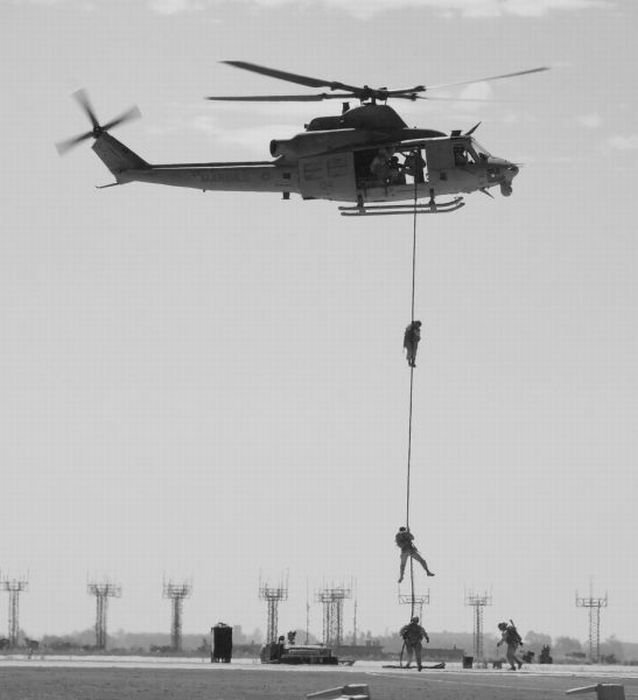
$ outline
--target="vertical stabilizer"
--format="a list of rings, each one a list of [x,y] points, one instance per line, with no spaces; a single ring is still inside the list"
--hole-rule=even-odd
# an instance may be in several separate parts
[[[148,163],[122,143],[104,131],[96,140],[92,147],[95,152],[113,174],[119,184],[130,181],[126,176],[127,170],[142,170],[150,167]]]

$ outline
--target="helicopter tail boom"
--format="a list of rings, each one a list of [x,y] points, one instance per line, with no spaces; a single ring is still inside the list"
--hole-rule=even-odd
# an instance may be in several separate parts
[[[127,178],[125,173],[129,170],[144,170],[150,168],[150,165],[139,156],[126,146],[106,132],[103,132],[95,141],[92,147],[95,152],[115,177],[118,184],[123,184],[132,180],[134,178]]]

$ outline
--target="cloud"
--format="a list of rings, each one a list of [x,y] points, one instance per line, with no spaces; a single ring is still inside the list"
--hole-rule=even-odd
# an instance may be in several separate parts
[[[391,12],[406,8],[423,9],[431,9],[449,17],[485,18],[510,16],[527,17],[541,17],[555,11],[580,11],[597,8],[601,9],[614,7],[616,0],[234,0],[238,3],[266,8],[283,7],[289,5],[302,6],[313,8],[320,6],[350,14],[359,19],[368,19],[382,12]],[[220,5],[224,0],[128,0],[129,3],[136,2],[145,5],[152,12],[167,16],[190,12],[201,11]],[[67,5],[87,7],[101,4],[112,4],[115,0],[12,0],[13,4]]]
[[[320,0],[320,4],[313,0],[236,0],[267,7],[281,6],[292,3],[310,5],[322,4],[327,7],[336,8],[362,19],[366,19],[381,12],[395,11],[404,8],[431,8],[448,17],[460,16],[472,18],[509,16],[530,17],[541,17],[553,11],[579,11],[596,8],[611,8],[614,4],[614,0],[347,0]]]
[[[481,81],[465,86],[459,95],[459,98],[463,100],[490,100],[493,96],[493,91],[491,86],[489,83]]]
[[[161,15],[171,15],[184,12],[190,12],[205,9],[206,4],[200,0],[148,0],[148,8]]]
[[[578,123],[587,128],[597,128],[602,125],[602,121],[601,116],[595,113],[587,115],[582,115],[577,118]]]
[[[618,135],[609,138],[608,143],[610,147],[619,150],[634,150],[638,149],[638,135],[634,135],[624,136]]]
[[[79,7],[83,9],[91,9],[100,0],[8,0],[15,5],[29,5],[64,6],[71,5]]]

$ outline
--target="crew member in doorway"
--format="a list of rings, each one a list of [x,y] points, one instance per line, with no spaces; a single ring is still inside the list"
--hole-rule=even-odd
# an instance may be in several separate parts
[[[393,184],[397,185],[406,184],[406,180],[404,175],[403,175],[401,166],[399,160],[396,156],[392,156],[388,162],[389,171],[388,178],[388,184]]]
[[[406,668],[409,668],[412,661],[413,656],[416,656],[417,667],[420,672],[422,669],[422,640],[425,639],[429,644],[429,637],[426,631],[419,623],[420,621],[418,616],[414,616],[408,624],[402,627],[399,634],[403,638],[407,655],[407,659]]]
[[[423,558],[414,544],[414,537],[407,527],[401,526],[395,536],[395,543],[401,549],[400,558],[400,575],[398,580],[399,584],[403,581],[406,563],[410,557],[418,562],[425,570],[428,576],[434,576],[434,573],[429,570],[427,563]]]
[[[499,646],[504,643],[506,644],[507,648],[506,658],[510,664],[510,670],[516,671],[516,670],[521,668],[523,664],[522,660],[515,655],[518,648],[523,643],[521,638],[513,623],[508,625],[505,621],[498,624],[498,628],[501,632],[501,640],[496,644]]]
[[[404,347],[406,350],[406,358],[410,367],[413,368],[417,366],[415,365],[418,344],[421,338],[421,322],[417,320],[418,321],[413,321],[406,327],[404,335]]]
[[[387,184],[390,178],[392,170],[390,163],[390,159],[393,153],[393,149],[387,148],[380,148],[370,164],[370,172],[378,182],[378,184]]]
[[[416,183],[424,183],[424,168],[426,164],[419,150],[417,149],[410,152],[405,158],[403,166],[403,172],[407,175],[415,178]]]

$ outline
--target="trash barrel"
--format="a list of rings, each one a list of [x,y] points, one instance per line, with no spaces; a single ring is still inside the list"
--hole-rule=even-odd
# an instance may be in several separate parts
[[[213,627],[213,648],[211,652],[211,662],[217,662],[230,663],[232,656],[232,627],[224,624],[219,624]]]
[[[473,665],[474,657],[472,656],[463,656],[462,663],[462,668],[465,669],[472,669]]]

